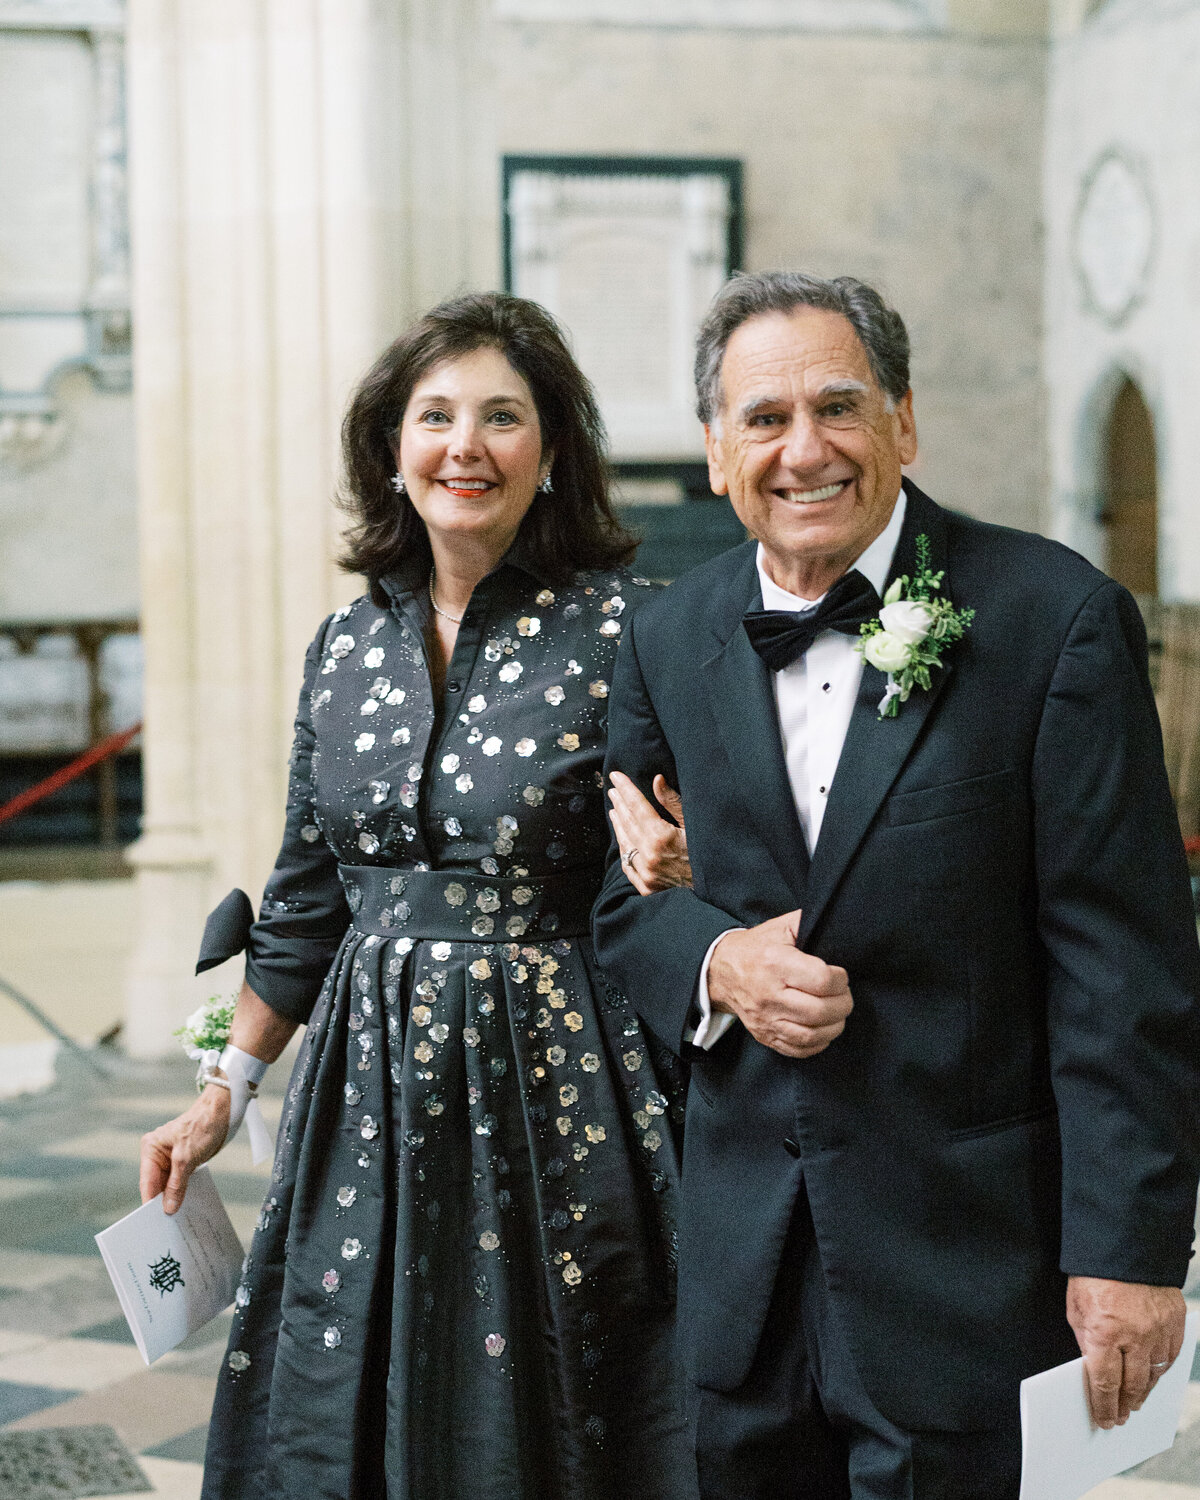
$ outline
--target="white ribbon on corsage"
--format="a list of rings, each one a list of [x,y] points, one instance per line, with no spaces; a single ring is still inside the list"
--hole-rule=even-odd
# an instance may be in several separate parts
[[[187,1055],[198,1061],[197,1083],[202,1086],[208,1082],[222,1083],[217,1070],[224,1074],[230,1096],[230,1121],[223,1146],[229,1144],[245,1120],[254,1166],[270,1158],[274,1150],[274,1143],[256,1095],[258,1086],[267,1071],[268,1064],[235,1046],[226,1045],[223,1050],[188,1048]]]

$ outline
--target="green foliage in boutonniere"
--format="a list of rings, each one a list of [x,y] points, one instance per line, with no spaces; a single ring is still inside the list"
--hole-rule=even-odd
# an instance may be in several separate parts
[[[879,705],[879,718],[897,716],[900,704],[906,702],[915,686],[927,691],[931,685],[931,669],[942,665],[941,657],[948,646],[961,639],[974,617],[974,609],[955,609],[951,601],[940,594],[944,571],[932,571],[929,537],[923,533],[916,538],[917,568],[911,580],[906,574],[895,579],[886,591],[880,617],[860,626],[861,639],[857,647],[869,664],[887,674],[887,687]]]

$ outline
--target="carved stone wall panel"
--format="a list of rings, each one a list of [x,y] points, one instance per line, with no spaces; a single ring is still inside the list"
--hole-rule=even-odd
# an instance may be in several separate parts
[[[1109,148],[1092,164],[1081,183],[1074,232],[1073,250],[1079,279],[1089,308],[1114,328],[1120,326],[1146,294],[1151,273],[1156,237],[1156,215],[1145,165],[1120,148]]]
[[[85,368],[102,389],[119,392],[129,389],[131,370],[122,6],[103,0],[85,4],[54,0],[0,0],[0,200],[6,208],[0,219],[0,468],[24,471],[46,461],[62,448],[64,419],[56,391],[63,374],[73,368]]]

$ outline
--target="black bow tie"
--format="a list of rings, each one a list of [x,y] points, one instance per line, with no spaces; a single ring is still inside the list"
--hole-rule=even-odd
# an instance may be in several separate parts
[[[882,606],[878,592],[861,573],[852,569],[829,590],[816,609],[803,613],[777,610],[749,611],[743,616],[743,624],[752,646],[770,670],[778,672],[803,656],[817,636],[824,631],[833,630],[848,635],[858,635],[861,625],[877,617]]]

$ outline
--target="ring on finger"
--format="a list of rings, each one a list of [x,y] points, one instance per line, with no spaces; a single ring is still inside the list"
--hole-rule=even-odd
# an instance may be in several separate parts
[[[631,869],[634,867],[634,863],[636,856],[639,851],[636,846],[622,856],[622,862],[626,867]]]
[[[1150,1367],[1154,1370],[1162,1370],[1170,1367],[1172,1361],[1167,1360],[1160,1362],[1152,1362]]]

